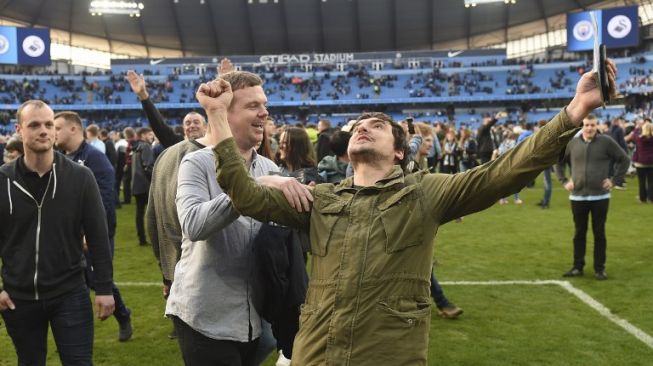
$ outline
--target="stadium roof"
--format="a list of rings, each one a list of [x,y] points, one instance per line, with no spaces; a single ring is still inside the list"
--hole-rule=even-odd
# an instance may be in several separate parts
[[[115,44],[137,45],[145,51],[145,56],[152,56],[162,49],[175,50],[177,56],[204,55],[234,55],[314,52],[318,53],[461,48],[481,47],[488,44],[505,42],[520,25],[531,24],[532,34],[543,33],[551,26],[552,17],[563,17],[566,12],[595,7],[606,0],[517,0],[516,4],[507,5],[501,2],[465,8],[462,0],[275,0],[224,0],[138,0],[145,5],[140,18],[118,15],[91,16],[88,9],[91,0],[0,0],[0,17],[31,26],[42,26],[65,31],[80,39],[89,36],[103,39],[111,52],[115,52]]]

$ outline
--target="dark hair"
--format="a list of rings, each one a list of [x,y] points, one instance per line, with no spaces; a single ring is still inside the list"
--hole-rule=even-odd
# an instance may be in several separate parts
[[[341,156],[347,153],[348,144],[351,137],[351,133],[344,131],[336,131],[331,137],[329,142],[329,146],[336,156],[337,157]]]
[[[81,128],[83,127],[81,118],[80,118],[79,114],[73,111],[63,111],[59,112],[54,115],[54,119],[62,118],[67,122],[74,123],[80,127]]]
[[[277,154],[277,159],[279,164],[284,166],[290,170],[292,168],[293,171],[297,169],[313,167],[317,167],[315,160],[313,148],[308,135],[304,128],[290,127],[284,131],[285,135],[285,141],[279,141],[279,144],[286,143],[286,155],[285,159],[281,160],[279,151]]]
[[[408,162],[409,152],[409,148],[403,128],[398,124],[389,116],[380,112],[367,112],[360,115],[352,126],[351,131],[354,132],[359,122],[366,119],[375,118],[385,122],[389,123],[392,128],[392,133],[394,140],[393,148],[397,151],[403,151],[403,158],[398,163],[404,171]]]
[[[152,129],[148,127],[140,127],[136,132],[136,134],[139,139],[142,138],[143,135],[147,133],[152,132]]]
[[[270,138],[264,130],[262,141],[258,149],[256,150],[257,154],[261,155],[271,160],[274,160],[275,158],[270,145]]]
[[[24,153],[24,149],[22,140],[18,137],[11,137],[6,144],[5,149],[5,150],[10,151],[18,151],[22,156]]]

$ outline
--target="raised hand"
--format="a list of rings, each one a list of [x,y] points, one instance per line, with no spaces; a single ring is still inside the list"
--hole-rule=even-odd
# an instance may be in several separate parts
[[[235,70],[235,68],[231,61],[227,58],[223,58],[217,68],[217,75],[220,76],[226,73],[231,72]]]
[[[600,87],[597,82],[598,78],[594,72],[590,71],[583,75],[577,85],[576,94],[570,103],[567,108],[567,113],[572,122],[580,125],[585,117],[595,109],[603,105],[603,101],[601,94]],[[616,78],[617,70],[616,66],[612,60],[608,59],[606,62],[611,97],[616,96]]]
[[[146,87],[145,81],[143,76],[138,74],[132,70],[128,70],[126,78],[127,79],[133,92],[137,95],[140,100],[146,100],[149,96]]]
[[[196,97],[201,106],[209,113],[212,111],[226,111],[229,107],[230,103],[233,98],[233,92],[230,83],[222,79],[217,79],[200,85],[196,93]]]

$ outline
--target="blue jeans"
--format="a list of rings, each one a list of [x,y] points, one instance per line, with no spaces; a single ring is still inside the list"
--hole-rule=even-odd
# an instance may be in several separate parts
[[[550,203],[551,198],[552,194],[552,176],[551,178],[552,168],[550,167],[548,168],[547,168],[543,171],[544,175],[544,196],[542,201],[542,205],[547,207]]]
[[[82,287],[53,299],[43,300],[25,300],[13,299],[16,309],[0,312],[4,320],[9,335],[13,341],[18,358],[18,365],[46,365],[48,325],[51,326],[61,363],[65,366],[72,365],[92,365],[93,335],[93,311],[88,288]]]
[[[272,327],[270,323],[262,319],[261,322],[262,332],[257,346],[256,353],[254,359],[254,364],[259,365],[263,363],[272,352],[276,350],[277,346],[277,342],[274,336],[272,331]]]
[[[441,309],[450,305],[450,303],[444,294],[442,289],[437,280],[433,272],[432,271],[431,280],[431,295],[435,302],[438,309]]]

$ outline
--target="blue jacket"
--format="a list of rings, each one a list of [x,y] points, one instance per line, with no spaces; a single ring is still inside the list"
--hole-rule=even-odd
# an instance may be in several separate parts
[[[115,202],[116,204],[115,185],[115,173],[114,169],[106,155],[96,148],[83,141],[78,150],[72,153],[67,155],[68,158],[81,165],[88,167],[92,172],[94,176],[100,192],[103,205],[106,213],[109,238],[113,238],[115,234],[116,223]]]

